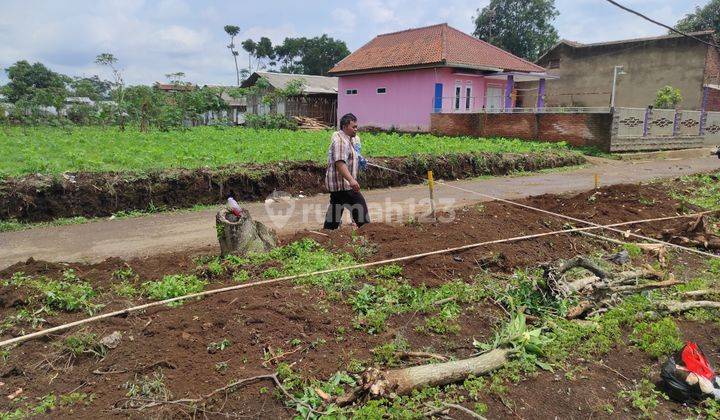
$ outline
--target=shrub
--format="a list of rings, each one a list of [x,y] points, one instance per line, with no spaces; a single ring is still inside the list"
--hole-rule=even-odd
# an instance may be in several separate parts
[[[250,128],[279,129],[287,129],[296,130],[298,125],[296,121],[288,118],[286,116],[279,114],[267,114],[263,115],[247,114],[245,116],[245,125]]]
[[[673,108],[682,101],[682,97],[679,89],[675,88],[671,86],[665,86],[659,90],[658,90],[654,104],[654,107],[658,108],[669,109]]]

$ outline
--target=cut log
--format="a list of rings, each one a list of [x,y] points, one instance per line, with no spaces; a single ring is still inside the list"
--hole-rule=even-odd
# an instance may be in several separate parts
[[[387,397],[392,394],[399,395],[406,395],[417,389],[427,386],[439,386],[461,381],[472,375],[478,376],[502,367],[508,361],[509,349],[496,349],[479,356],[467,359],[419,366],[382,372],[378,371],[367,376],[364,387],[369,390],[370,395],[377,398]]]
[[[241,209],[240,217],[237,217],[226,209],[221,209],[216,215],[216,226],[217,236],[220,244],[221,252],[223,256],[230,254],[241,255],[245,255],[250,252],[267,252],[277,246],[277,237],[274,231],[268,228],[263,224],[257,221],[252,220],[249,213],[246,209]]]

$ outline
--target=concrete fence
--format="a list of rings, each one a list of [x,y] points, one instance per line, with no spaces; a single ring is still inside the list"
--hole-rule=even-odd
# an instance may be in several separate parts
[[[617,108],[613,109],[574,110],[543,110],[538,112],[518,111],[470,113],[432,113],[431,118],[431,132],[438,135],[487,137],[505,137],[554,142],[565,141],[574,146],[592,146],[605,151],[630,151],[682,149],[720,143],[720,112],[710,112],[640,108]]]

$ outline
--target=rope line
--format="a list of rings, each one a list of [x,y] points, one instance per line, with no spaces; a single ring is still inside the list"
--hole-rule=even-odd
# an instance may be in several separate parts
[[[602,225],[585,220],[527,205],[517,202],[468,189],[452,185],[445,182],[436,180],[435,183],[450,188],[474,194],[493,200],[527,209],[570,220],[575,222],[597,227],[602,227]],[[630,236],[652,242],[661,244],[694,253],[714,258],[720,258],[720,255],[707,252],[664,241],[635,233],[623,231],[609,227],[604,228],[621,234]],[[413,176],[424,181],[424,178],[417,175],[405,173],[379,165],[368,163],[369,165],[408,176]],[[705,214],[713,212],[709,211],[697,214]]]
[[[0,347],[4,347],[65,330],[89,323],[179,301],[217,294],[257,286],[272,284],[290,280],[381,265],[446,253],[462,251],[483,246],[532,239],[549,236],[577,232],[581,232],[598,229],[682,218],[694,217],[711,212],[705,212],[696,214],[672,216],[616,223],[611,225],[575,228],[566,229],[481,242],[394,258],[342,267],[254,282],[209,290],[149,303],[94,316],[16,337],[0,342]]]

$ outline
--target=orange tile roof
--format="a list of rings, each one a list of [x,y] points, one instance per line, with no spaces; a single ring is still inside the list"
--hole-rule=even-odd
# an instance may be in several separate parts
[[[379,35],[343,60],[330,70],[330,74],[343,74],[366,71],[389,70],[421,66],[446,66],[479,69],[499,69],[507,71],[528,72],[545,72],[545,69],[539,66],[483,41],[462,32],[445,23],[426,27]]]

